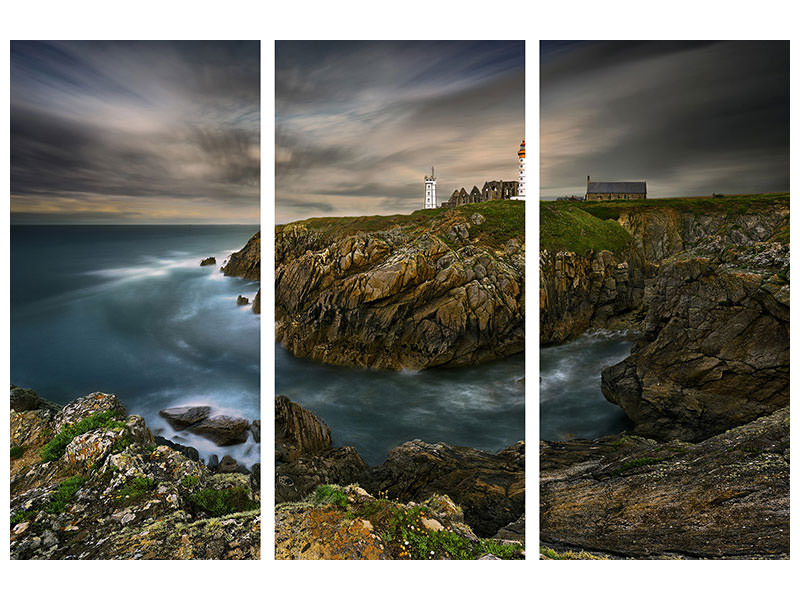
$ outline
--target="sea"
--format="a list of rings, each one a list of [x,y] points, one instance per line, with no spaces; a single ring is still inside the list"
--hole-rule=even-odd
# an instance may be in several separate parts
[[[567,343],[540,349],[540,439],[552,441],[575,439],[591,439],[622,432],[632,426],[621,407],[607,401],[601,391],[601,373],[603,369],[622,361],[629,356],[634,342],[633,334],[627,331],[595,330],[584,334]]]
[[[210,405],[215,413],[259,419],[260,319],[249,306],[237,306],[236,299],[241,294],[253,300],[260,283],[222,275],[218,267],[259,229],[257,225],[215,226],[86,226],[11,226],[11,384],[31,388],[47,399],[63,405],[74,399],[95,391],[117,394],[129,413],[143,415],[153,433],[197,448],[203,458],[228,454],[247,466],[260,462],[259,446],[251,436],[246,443],[220,448],[210,441],[185,431],[176,432],[157,414],[162,408],[185,405]],[[201,258],[216,256],[217,266],[199,267]]]
[[[442,442],[475,448],[494,453],[525,438],[525,360],[522,354],[472,367],[446,369],[436,368],[419,371],[386,371],[326,365],[295,357],[277,343],[275,349],[275,390],[316,414],[332,429],[333,446],[353,446],[367,463],[374,467],[385,460],[389,450],[407,441],[418,439],[430,443]]]

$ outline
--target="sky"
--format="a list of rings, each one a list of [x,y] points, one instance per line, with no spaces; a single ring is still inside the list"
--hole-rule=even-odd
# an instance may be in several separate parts
[[[789,191],[789,42],[732,42],[541,42],[540,198],[585,194],[587,175],[596,181],[647,181],[648,198]]]
[[[259,223],[260,163],[260,51],[259,42],[11,42],[11,222],[17,224],[104,223]]]
[[[276,138],[275,159],[276,181],[276,223],[283,223],[308,217],[408,213],[424,207],[424,177],[435,167],[437,195],[446,201],[455,188],[481,186],[487,180],[517,178],[517,152],[524,133],[524,42],[276,42]]]

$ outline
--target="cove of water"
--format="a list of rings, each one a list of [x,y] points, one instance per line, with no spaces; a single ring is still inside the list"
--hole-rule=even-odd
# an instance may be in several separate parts
[[[22,387],[30,387],[49,400],[63,405],[94,390],[116,394],[130,414],[143,415],[154,434],[197,448],[202,457],[228,454],[248,466],[260,461],[259,447],[250,436],[247,443],[220,448],[210,441],[185,431],[176,432],[157,414],[162,407],[196,404],[210,405],[215,413],[259,419],[259,317],[247,306],[235,306],[238,294],[253,298],[260,284],[222,275],[219,268],[225,258],[243,246],[258,226],[15,226],[11,228],[11,382]],[[218,265],[200,268],[200,259],[215,255]]]
[[[382,464],[390,448],[417,438],[430,443],[442,442],[493,452],[503,449],[524,438],[524,383],[525,363],[523,354],[471,368],[432,369],[415,372],[395,372],[332,366],[296,358],[277,343],[275,349],[275,394],[283,394],[318,416],[330,426],[334,446],[354,446],[369,465]]]
[[[621,408],[607,401],[601,391],[601,373],[603,369],[622,361],[629,356],[633,344],[627,332],[594,331],[582,335],[576,339],[565,344],[540,349],[540,437],[545,440],[592,439],[621,432],[630,427],[630,423]]]

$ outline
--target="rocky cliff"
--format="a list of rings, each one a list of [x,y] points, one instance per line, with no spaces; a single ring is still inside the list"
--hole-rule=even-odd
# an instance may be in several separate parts
[[[10,424],[11,557],[17,559],[258,559],[260,551],[259,479],[256,474],[215,474],[177,449],[157,443],[142,417],[127,414],[121,402],[112,394],[92,393],[60,408],[18,392],[12,393]]]
[[[365,217],[354,219],[315,219],[276,227],[276,337],[293,355],[340,365],[395,369],[471,365],[513,354],[524,350],[524,202],[509,201],[480,203],[448,210],[440,209],[390,217]]]
[[[506,540],[524,541],[524,443],[520,442],[496,454],[441,443],[432,445],[416,439],[392,449],[383,465],[370,468],[352,447],[330,448],[330,430],[311,413],[284,397],[278,397],[276,404],[276,485],[277,519],[286,518],[297,527],[307,519],[315,519],[320,516],[305,504],[320,486],[361,486],[358,493],[383,501],[393,498],[393,506],[400,511],[399,505],[421,503],[433,509],[427,502],[432,498],[443,496],[456,505],[463,531],[469,530],[468,538],[477,540],[476,535]],[[292,549],[299,544],[297,535],[290,535],[290,529],[284,528],[279,537]],[[316,554],[333,542],[332,538],[318,541]],[[342,517],[334,515],[336,525]],[[296,506],[300,501],[302,510]]]
[[[243,248],[233,254],[227,262],[221,269],[225,276],[239,277],[251,280],[260,281],[261,277],[260,266],[260,258],[261,254],[260,245],[260,231],[251,237]],[[260,315],[260,288],[253,302],[253,312]]]
[[[559,550],[578,548],[617,557],[648,558],[787,558],[789,551],[789,411],[788,407],[699,443],[659,442],[625,434],[593,440],[540,443],[540,535],[543,545]]]
[[[752,197],[616,203],[557,203],[543,208],[540,293],[542,344],[562,342],[590,327],[614,326],[614,320],[627,315],[643,335],[629,359],[604,371],[603,392],[609,400],[620,405],[637,425],[636,433],[664,439],[700,440],[788,405],[788,344],[789,286],[788,195],[764,195]]]

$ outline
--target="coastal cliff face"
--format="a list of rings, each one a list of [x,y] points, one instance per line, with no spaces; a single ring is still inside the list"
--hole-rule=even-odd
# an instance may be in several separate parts
[[[260,281],[260,258],[261,254],[260,245],[260,231],[251,237],[243,248],[231,255],[230,259],[221,269],[225,276],[239,277],[251,280]],[[260,288],[253,301],[253,312],[260,315]]]
[[[659,442],[625,434],[590,440],[540,443],[540,536],[543,545],[558,550],[583,549],[620,558],[787,558],[789,551],[789,411],[788,407],[699,443]]]
[[[243,248],[233,254],[222,269],[225,276],[240,277],[246,279],[260,281],[260,231],[251,237]]]
[[[495,537],[499,539],[524,541],[524,476],[525,444],[520,442],[496,454],[441,443],[431,444],[416,440],[405,443],[391,450],[385,462],[377,467],[369,467],[352,447],[330,448],[330,430],[311,413],[283,396],[276,398],[276,514],[287,518],[280,536],[290,547],[296,547],[298,538],[287,529],[289,522],[299,526],[296,518],[286,516],[302,514],[304,518],[311,518],[304,509],[299,512],[292,508],[284,515],[282,505],[306,501],[321,485],[360,486],[361,493],[379,499],[395,498],[395,504],[425,503],[432,498],[443,496],[456,505],[460,522],[469,529],[469,536]],[[320,544],[334,543],[331,538]]]
[[[10,492],[11,496],[11,557],[17,559],[258,559],[260,550],[259,481],[255,475],[215,474],[177,449],[157,444],[144,419],[135,415],[127,416],[121,402],[112,394],[94,393],[71,402],[61,409],[43,401],[22,405],[15,403],[12,391]]]
[[[580,240],[543,234],[541,296],[542,344],[562,342],[590,327],[614,326],[614,319],[625,318],[643,333],[630,358],[603,371],[603,392],[609,401],[619,404],[636,424],[636,433],[662,439],[700,440],[788,405],[789,280],[788,195],[776,195],[747,200],[736,197],[703,202],[653,203],[594,203],[583,205],[587,213],[573,218],[569,225],[587,231],[589,239],[578,252],[568,249]],[[563,220],[564,208],[547,208]],[[627,237],[609,235],[618,227]]]
[[[276,228],[276,337],[293,355],[339,365],[393,369],[472,365],[510,355],[524,350],[524,207],[522,202],[491,202],[448,210],[419,211],[411,215],[349,219],[313,219]]]

